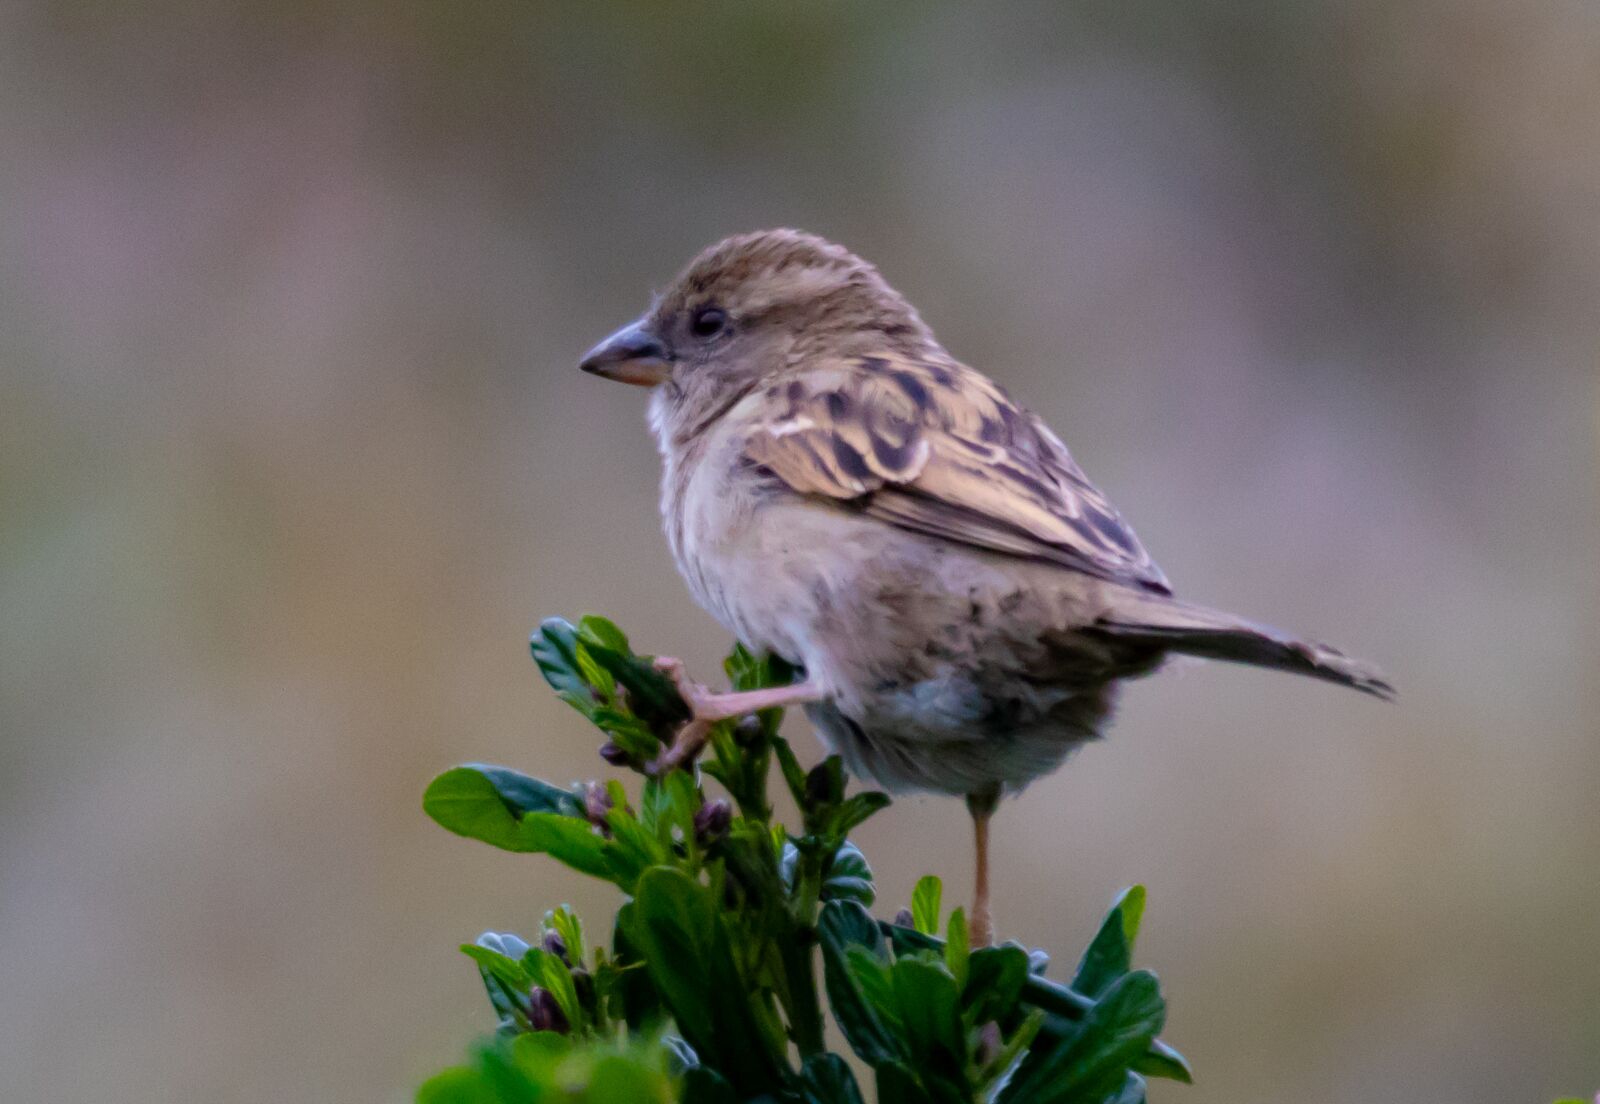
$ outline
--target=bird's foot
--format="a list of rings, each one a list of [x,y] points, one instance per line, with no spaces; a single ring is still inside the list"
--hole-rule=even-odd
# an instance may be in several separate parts
[[[668,677],[689,709],[692,718],[706,717],[713,712],[717,699],[722,696],[691,677],[683,661],[674,657],[661,656],[654,659],[653,664],[656,670]]]
[[[670,679],[690,711],[690,717],[679,730],[671,746],[647,766],[647,773],[660,775],[692,763],[707,742],[712,724],[767,709],[816,700],[822,696],[821,688],[809,681],[751,691],[717,693],[690,677],[682,661],[673,657],[656,657],[654,667]]]
[[[657,657],[654,661],[655,669],[670,678],[690,713],[690,717],[678,730],[671,745],[646,766],[646,772],[654,777],[661,777],[673,770],[691,765],[708,740],[712,722],[703,716],[715,693],[689,676],[685,663],[674,657]]]
[[[670,746],[653,760],[646,764],[645,771],[651,777],[660,778],[673,770],[691,766],[710,737],[711,722],[692,717],[682,725]]]

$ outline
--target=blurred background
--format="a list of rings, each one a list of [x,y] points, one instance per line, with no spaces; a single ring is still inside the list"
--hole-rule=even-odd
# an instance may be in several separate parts
[[[546,906],[568,899],[600,925],[615,899],[540,858],[508,856],[442,833],[419,810],[425,782],[462,759],[501,761],[562,782],[599,773],[593,733],[540,684],[526,636],[544,615],[606,612],[645,650],[678,652],[707,676],[728,642],[676,579],[655,515],[657,465],[638,392],[579,375],[578,354],[638,311],[696,249],[730,232],[790,223],[839,239],[878,263],[959,355],[994,375],[1054,424],[1186,595],[1331,640],[1386,664],[1403,694],[1392,708],[1309,681],[1201,664],[1132,687],[1114,734],[1001,811],[996,874],[1001,933],[1070,955],[1120,887],[1142,879],[1153,895],[1141,953],[1173,998],[1167,1035],[1197,1066],[1195,1088],[1156,1083],[1158,1102],[1538,1102],[1600,1086],[1600,10],[1590,3],[1415,0],[1031,3],[994,7],[748,3],[16,3],[0,11],[0,1090],[6,1101],[398,1100],[492,1024],[473,967],[453,949],[485,928],[532,930]],[[958,801],[908,797],[861,833],[892,909],[928,870],[967,885],[968,822]],[[790,730],[807,759],[817,748],[798,716]]]

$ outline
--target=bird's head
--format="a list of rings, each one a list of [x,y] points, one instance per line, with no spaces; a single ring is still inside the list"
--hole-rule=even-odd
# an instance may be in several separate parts
[[[891,351],[916,354],[937,346],[931,332],[911,305],[868,263],[842,247],[805,232],[784,229],[733,236],[705,250],[688,265],[642,317],[601,342],[581,361],[582,370],[618,381],[656,388],[652,414],[659,427],[678,435],[695,433],[758,383],[802,365],[812,357]]]

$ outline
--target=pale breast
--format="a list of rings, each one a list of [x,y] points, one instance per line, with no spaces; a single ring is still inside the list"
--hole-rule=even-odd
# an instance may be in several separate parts
[[[722,435],[713,434],[666,463],[663,479],[662,512],[667,539],[676,564],[696,601],[736,636],[752,644],[746,621],[739,614],[738,590],[745,558],[751,554],[752,522],[756,504],[750,489],[736,476],[736,447]]]
[[[817,665],[819,644],[831,633],[822,620],[855,585],[854,575],[894,538],[882,525],[865,524],[832,505],[813,502],[795,495],[740,458],[743,441],[737,426],[717,426],[687,448],[665,454],[662,497],[663,526],[677,566],[696,601],[748,647],[769,650],[809,669]]]

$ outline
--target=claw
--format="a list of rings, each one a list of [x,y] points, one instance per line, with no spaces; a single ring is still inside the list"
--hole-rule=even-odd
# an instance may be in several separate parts
[[[670,678],[690,712],[690,717],[679,729],[671,745],[645,766],[646,773],[652,777],[660,777],[676,769],[691,765],[709,738],[711,722],[700,717],[709,699],[715,696],[705,686],[690,677],[685,664],[677,657],[659,656],[653,660],[654,669]]]
[[[657,671],[667,676],[673,683],[683,701],[689,708],[692,717],[698,717],[717,696],[714,692],[690,676],[683,661],[674,657],[661,656],[654,659],[653,664]]]
[[[646,767],[648,774],[657,775],[691,764],[707,741],[712,724],[766,709],[817,700],[824,693],[816,683],[808,682],[752,691],[717,693],[691,678],[681,660],[671,657],[658,657],[653,661],[655,669],[670,678],[690,712],[690,718],[679,730],[671,746]]]
[[[675,769],[687,767],[692,764],[709,739],[711,723],[697,718],[691,718],[680,728],[671,745],[653,760],[646,764],[645,771],[649,776],[659,778]]]

